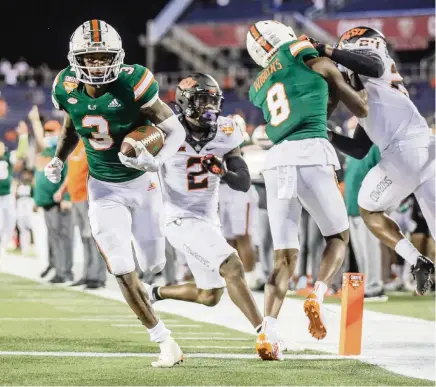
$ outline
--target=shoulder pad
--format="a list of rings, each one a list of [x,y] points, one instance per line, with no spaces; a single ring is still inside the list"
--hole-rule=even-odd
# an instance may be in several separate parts
[[[233,119],[228,117],[224,117],[220,116],[218,119],[217,124],[218,126],[217,131],[219,135],[226,139],[226,143],[229,143],[229,148],[233,149],[242,144],[244,140],[243,134],[239,126],[234,123]]]
[[[135,102],[140,102],[143,104],[147,104],[151,105],[158,97],[158,86],[153,74],[150,70],[143,66],[136,64],[132,65],[122,65],[120,69],[119,79],[123,82],[126,82],[132,90]]]
[[[295,40],[290,43],[288,47],[290,53],[294,58],[299,59],[304,59],[307,57],[318,57],[319,53],[318,52],[308,40]]]
[[[58,73],[53,83],[52,90],[52,102],[57,110],[63,109],[62,106],[68,95],[79,86],[80,81],[75,77],[75,73],[72,71],[70,66],[69,66]]]

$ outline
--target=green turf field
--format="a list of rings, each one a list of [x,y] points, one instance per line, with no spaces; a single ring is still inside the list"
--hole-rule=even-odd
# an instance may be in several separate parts
[[[149,341],[147,333],[125,304],[100,298],[96,296],[40,284],[10,275],[0,274],[0,385],[57,385],[61,386],[108,385],[242,385],[390,385],[431,386],[433,382],[396,375],[379,367],[347,359],[306,360],[303,355],[317,355],[313,352],[291,352],[296,358],[279,362],[264,362],[255,358],[243,359],[240,355],[252,355],[254,351],[254,337],[216,325],[201,323],[174,315],[162,314],[162,318],[170,328],[187,355],[184,365],[169,369],[153,369],[150,364],[158,350],[157,346]],[[232,355],[236,358],[217,358]],[[121,357],[128,352],[129,357]]]

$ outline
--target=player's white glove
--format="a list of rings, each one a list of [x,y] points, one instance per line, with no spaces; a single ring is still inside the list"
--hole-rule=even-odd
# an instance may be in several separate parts
[[[55,184],[60,182],[61,180],[61,175],[64,165],[64,164],[58,157],[54,157],[46,166],[44,170],[45,174],[45,175],[50,182],[55,183]]]
[[[136,169],[141,170],[147,172],[157,172],[161,166],[161,160],[151,155],[144,145],[140,142],[135,143],[135,148],[140,151],[140,155],[135,158],[126,156],[120,152],[118,154],[119,160],[120,158],[121,163],[127,167]]]

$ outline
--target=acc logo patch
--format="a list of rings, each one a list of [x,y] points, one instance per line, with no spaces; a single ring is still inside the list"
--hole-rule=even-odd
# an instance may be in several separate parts
[[[67,102],[71,104],[75,104],[79,101],[75,98],[72,97],[68,99]]]
[[[64,83],[63,81],[63,85],[65,89],[68,94],[72,92],[72,91],[78,87],[78,83],[73,82],[69,82],[65,81]]]
[[[225,127],[221,127],[223,128],[221,130],[228,136],[229,136],[234,132],[234,128],[229,126]]]

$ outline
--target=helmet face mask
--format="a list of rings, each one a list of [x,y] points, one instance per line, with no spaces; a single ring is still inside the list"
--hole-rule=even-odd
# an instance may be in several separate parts
[[[121,39],[115,29],[105,22],[96,20],[92,20],[84,23],[76,29],[70,40],[70,50],[68,56],[71,65],[79,81],[92,85],[103,85],[115,81],[118,77],[121,65],[124,59],[124,51],[122,47]]]
[[[176,103],[179,110],[190,124],[194,126],[197,131],[207,132],[216,127],[217,120],[221,110],[223,98],[221,90],[215,79],[208,74],[196,73],[184,78],[179,84],[176,91]]]

